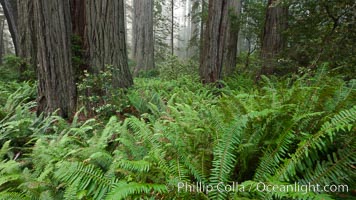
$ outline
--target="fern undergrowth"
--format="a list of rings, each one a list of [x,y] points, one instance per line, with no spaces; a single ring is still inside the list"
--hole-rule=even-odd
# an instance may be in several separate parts
[[[313,77],[305,76],[297,79],[275,80],[264,77],[260,86],[253,87],[236,84],[234,80],[228,80],[222,89],[202,85],[193,78],[182,77],[169,81],[141,78],[136,80],[136,85],[127,92],[128,107],[131,112],[115,115],[108,118],[85,119],[85,109],[80,109],[71,123],[55,115],[49,116],[36,116],[36,104],[32,101],[36,89],[28,83],[23,83],[17,92],[10,93],[8,87],[0,86],[1,94],[7,94],[7,100],[1,100],[0,132],[0,199],[164,199],[336,199],[342,197],[354,198],[356,174],[355,169],[356,158],[355,131],[356,112],[355,99],[355,81],[344,82],[336,78],[328,77],[321,73]],[[279,186],[296,184],[300,186],[309,184],[330,185],[347,185],[349,190],[345,192],[295,191],[285,192],[281,191],[263,192],[257,188],[260,183]],[[218,185],[231,185],[239,182],[238,191],[217,191]],[[215,188],[211,191],[197,189],[197,183]]]

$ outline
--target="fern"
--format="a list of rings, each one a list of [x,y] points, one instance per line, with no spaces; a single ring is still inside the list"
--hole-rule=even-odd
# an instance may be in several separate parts
[[[58,169],[55,173],[55,177],[66,184],[66,188],[77,188],[77,193],[82,190],[86,190],[88,195],[93,195],[93,199],[102,199],[111,188],[116,181],[115,177],[106,177],[102,171],[93,165],[85,165],[81,163],[77,162],[72,163],[66,162],[58,163]]]
[[[168,192],[166,187],[165,185],[157,184],[148,184],[131,182],[129,183],[121,181],[113,185],[113,189],[108,195],[105,199],[108,200],[113,200],[128,199],[126,198],[133,195],[142,194],[149,194],[154,197],[162,196],[163,194]]]
[[[7,154],[10,149],[10,146],[11,140],[9,140],[5,142],[2,146],[0,150],[0,159],[1,159]]]
[[[331,120],[324,123],[321,128],[316,134],[312,135],[307,139],[300,142],[299,146],[295,153],[291,157],[291,158],[286,160],[282,167],[278,169],[276,173],[273,178],[277,180],[284,180],[288,181],[289,180],[296,175],[296,170],[304,167],[302,162],[305,158],[309,159],[308,155],[314,151],[318,150],[322,150],[326,148],[326,144],[323,138],[327,139],[327,137],[332,141],[333,137],[336,135],[339,130],[347,131],[348,130],[350,131],[356,120],[356,105],[354,107],[348,110],[343,111],[333,117]]]
[[[0,192],[0,200],[29,200],[32,198],[25,196],[27,195],[15,192],[3,191],[5,192]]]
[[[296,141],[295,130],[293,129],[297,126],[301,127],[301,121],[306,119],[310,119],[316,116],[320,116],[322,114],[319,112],[317,113],[311,113],[305,114],[295,113],[293,117],[287,127],[284,127],[283,133],[280,133],[276,141],[269,145],[268,146],[265,151],[262,158],[260,158],[260,162],[255,172],[254,180],[264,180],[275,173],[280,164],[288,153],[289,153],[292,143]]]
[[[327,155],[327,160],[323,161],[318,161],[313,170],[306,170],[304,177],[300,182],[306,184],[310,183],[312,185],[320,184],[321,185],[329,185],[330,183],[337,184],[344,184],[345,182],[349,185],[355,185],[356,174],[352,168],[352,166],[356,161],[356,155],[355,157],[356,152],[355,148],[345,148],[331,154]]]
[[[150,169],[150,163],[146,161],[142,160],[137,161],[133,161],[120,159],[121,160],[116,161],[116,163],[115,165],[123,169],[124,169],[135,172],[148,172]]]
[[[231,126],[226,129],[223,129],[222,136],[217,145],[214,151],[214,156],[213,167],[211,171],[210,183],[214,186],[218,185],[220,182],[227,183],[231,174],[233,168],[234,168],[236,160],[236,155],[233,153],[240,142],[240,138],[243,129],[246,125],[248,121],[248,116],[241,116],[234,121]],[[213,199],[223,199],[227,197],[227,193],[221,193],[214,191],[210,194]]]

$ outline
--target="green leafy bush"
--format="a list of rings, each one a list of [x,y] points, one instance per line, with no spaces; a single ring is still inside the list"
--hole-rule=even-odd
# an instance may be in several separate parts
[[[125,91],[122,89],[114,89],[112,86],[112,66],[107,66],[105,70],[101,71],[97,74],[91,74],[87,71],[84,71],[84,75],[81,81],[78,85],[79,105],[85,106],[91,116],[98,114],[104,116],[109,116],[115,113],[120,111],[127,106],[127,99],[125,95]]]
[[[183,76],[197,76],[198,72],[198,65],[196,61],[190,60],[188,62],[184,62],[180,60],[179,60],[177,56],[171,56],[168,58],[163,62],[159,64],[158,65],[160,77],[165,80],[172,80],[177,79]]]

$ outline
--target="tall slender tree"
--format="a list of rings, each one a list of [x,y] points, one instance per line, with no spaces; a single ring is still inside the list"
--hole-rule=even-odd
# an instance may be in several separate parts
[[[209,6],[208,19],[204,35],[203,46],[201,53],[200,60],[200,76],[203,83],[212,83],[216,82],[220,80],[222,76],[223,56],[224,52],[225,44],[226,31],[228,23],[228,0],[218,0],[220,1],[213,0],[209,0]]]
[[[283,36],[283,31],[287,29],[287,24],[288,8],[283,5],[280,1],[276,0],[268,0],[267,10],[266,15],[264,29],[262,38],[261,57],[263,62],[261,70],[261,74],[269,75],[274,73],[275,69],[275,59],[278,55],[283,49],[285,45],[285,40]]]
[[[224,71],[226,75],[233,73],[236,67],[237,61],[238,38],[239,30],[239,23],[238,25],[239,18],[241,11],[241,0],[229,0],[228,5],[228,23],[225,42],[226,42],[226,50],[224,53]]]
[[[170,18],[171,22],[171,31],[170,29],[171,33],[170,31],[171,36],[170,38],[171,54],[174,55],[174,33],[175,29],[174,28],[175,24],[174,19],[174,0],[171,0],[171,20]]]
[[[17,4],[15,0],[0,0],[0,3],[3,9],[4,13],[6,17],[7,23],[9,27],[9,30],[11,34],[13,41],[15,49],[16,55],[18,51],[18,33],[17,26],[18,28],[17,21]]]
[[[70,40],[71,32],[71,24],[69,0],[33,0],[34,6],[34,19],[36,28],[37,44],[37,56],[39,64],[38,69],[38,113],[51,113],[59,109],[58,114],[64,117],[70,117],[75,112],[76,106],[76,89],[72,67],[71,58],[71,44]]]
[[[1,9],[0,16],[0,66],[3,62],[1,61],[3,61],[4,51],[4,41],[5,23],[6,21],[4,17],[2,15],[1,17],[3,11]]]
[[[132,51],[133,57],[136,61],[136,65],[134,74],[136,75],[140,71],[144,71],[151,70],[155,68],[154,57],[154,48],[153,25],[153,0],[144,0],[146,1],[138,0],[133,0],[133,8],[134,16],[133,14],[132,33],[133,36],[132,41]]]
[[[204,37],[206,26],[207,19],[206,14],[207,9],[208,11],[207,4],[206,0],[201,0],[201,11],[200,28],[200,50],[199,55],[200,53],[200,60],[203,58],[201,58],[204,46]]]
[[[199,15],[201,6],[200,4],[200,0],[190,0],[189,15],[189,20],[190,18],[189,25],[190,26],[188,30],[191,31],[187,34],[189,34],[188,49],[187,48],[188,57],[192,58],[196,57],[199,51],[198,46],[199,48],[199,42],[198,44],[199,38],[199,29],[200,21],[201,19]]]

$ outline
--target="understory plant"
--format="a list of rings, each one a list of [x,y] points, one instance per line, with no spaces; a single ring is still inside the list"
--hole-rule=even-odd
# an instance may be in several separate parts
[[[336,199],[340,197],[353,198],[351,191],[355,188],[356,175],[354,168],[356,160],[355,129],[356,114],[355,99],[355,80],[346,82],[334,77],[329,77],[321,72],[315,76],[294,77],[284,80],[264,77],[259,87],[240,86],[231,78],[224,83],[225,87],[221,89],[203,85],[191,77],[181,77],[175,80],[165,81],[158,78],[152,79],[135,79],[135,86],[126,92],[127,106],[133,111],[124,115],[116,113],[107,120],[89,119],[81,120],[81,109],[70,123],[55,115],[37,117],[33,111],[35,103],[19,100],[31,95],[25,89],[12,96],[2,108],[8,114],[1,120],[0,129],[0,199],[160,199]],[[323,191],[261,191],[260,184],[280,186],[285,185],[347,185],[349,190],[332,193]],[[206,186],[205,189],[197,187],[197,183]],[[235,184],[234,191],[227,188]],[[216,189],[207,191],[208,186]],[[242,80],[249,81],[245,76]]]

